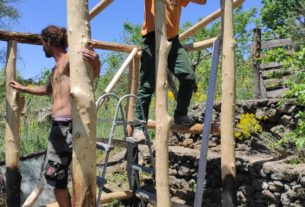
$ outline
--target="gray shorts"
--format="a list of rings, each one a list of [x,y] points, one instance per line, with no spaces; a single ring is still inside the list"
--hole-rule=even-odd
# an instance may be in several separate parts
[[[52,188],[57,189],[66,189],[68,182],[68,171],[72,158],[72,122],[70,121],[63,122],[53,121],[53,123],[49,137],[48,147],[47,149],[46,158],[44,164],[44,175],[46,179],[47,184],[51,186]]]

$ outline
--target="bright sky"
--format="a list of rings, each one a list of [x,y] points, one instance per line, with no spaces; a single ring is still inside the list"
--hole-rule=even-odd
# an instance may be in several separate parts
[[[127,21],[136,24],[142,24],[143,20],[144,6],[144,0],[114,0],[109,6],[91,21],[91,27],[92,39],[111,42],[122,42],[121,40],[123,32],[123,23]],[[40,33],[43,28],[50,24],[53,24],[66,27],[67,22],[66,19],[66,1],[62,0],[50,0],[46,1],[28,0],[24,0],[17,4],[17,8],[21,13],[21,18],[19,19],[19,23],[14,25],[13,31],[35,33]],[[53,58],[46,58],[42,50],[41,46],[37,46],[24,44],[18,44],[18,56],[21,57],[17,62],[17,67],[23,78],[31,78],[41,73],[44,68],[52,68],[54,64]],[[192,3],[182,10],[181,25],[185,22],[188,21],[194,24],[201,18],[206,16],[219,8],[220,8],[220,0],[207,0],[206,5],[200,5]],[[261,0],[246,0],[243,7],[246,9],[254,7],[261,8]],[[93,8],[100,0],[89,0],[89,9]],[[1,46],[4,45],[2,41]],[[102,53],[102,51],[97,52]]]

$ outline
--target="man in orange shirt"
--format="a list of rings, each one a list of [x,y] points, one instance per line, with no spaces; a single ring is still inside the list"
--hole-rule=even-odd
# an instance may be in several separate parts
[[[166,0],[166,27],[167,39],[172,42],[172,46],[168,56],[168,69],[179,79],[179,89],[177,99],[177,103],[174,114],[174,121],[176,124],[189,125],[193,124],[193,120],[187,116],[189,104],[193,93],[197,88],[195,80],[195,75],[187,53],[180,43],[178,34],[179,32],[181,11],[182,7],[186,7],[190,1],[199,4],[205,4],[207,0]],[[141,101],[143,106],[145,118],[148,119],[149,107],[151,101],[151,97],[155,90],[155,40],[154,7],[154,0],[145,0],[145,4],[144,23],[142,27],[141,33],[143,37],[143,42],[140,73],[140,85],[137,95]],[[141,126],[136,125],[133,136],[136,141],[140,141],[146,139]],[[135,111],[135,115],[137,119],[143,119],[141,115],[141,109],[139,105],[137,105]]]

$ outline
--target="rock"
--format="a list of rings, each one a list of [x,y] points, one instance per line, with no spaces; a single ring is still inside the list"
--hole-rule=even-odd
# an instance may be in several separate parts
[[[273,192],[280,192],[284,190],[284,184],[282,182],[278,181],[272,181],[274,182],[269,182],[268,185],[269,185],[268,189]]]
[[[273,134],[279,138],[283,138],[285,134],[289,131],[287,128],[282,125],[279,125],[272,127],[270,130]]]

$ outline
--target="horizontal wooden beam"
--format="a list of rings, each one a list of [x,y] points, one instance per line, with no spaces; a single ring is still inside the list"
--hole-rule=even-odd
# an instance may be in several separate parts
[[[3,41],[7,41],[14,40],[20,43],[38,45],[42,45],[41,36],[42,35],[31,33],[27,33],[15,32],[0,30],[0,40]],[[135,47],[136,48],[141,49],[140,46],[131,45],[114,43],[95,40],[90,40],[89,44],[92,48],[99,49],[121,52],[131,53]],[[217,38],[210,38],[212,39],[205,40],[200,42],[183,45],[183,46],[186,50],[191,51],[203,49],[208,48],[212,46],[214,41]],[[141,55],[141,51],[139,51],[136,56],[136,57],[140,57]]]
[[[31,44],[38,45],[42,45],[41,36],[42,35],[31,33],[12,32],[8,31],[0,30],[0,40],[3,41],[7,41],[14,40],[18,42],[19,43]],[[89,44],[92,48],[108,50],[120,52],[125,52],[130,53],[136,47],[140,49],[140,47],[136,46],[121,44],[106,42],[94,40],[91,40]]]
[[[109,50],[113,51],[122,52],[131,53],[134,48],[137,47],[140,51],[140,47],[139,46],[135,46],[123,44],[112,43],[108,42],[99,41],[95,40],[91,40],[90,43],[91,47],[99,49]]]
[[[112,0],[103,0],[101,1],[94,7],[90,10],[89,15],[89,20],[91,20],[102,11],[111,3],[114,1]]]
[[[185,133],[197,134],[201,134],[203,130],[204,125],[202,124],[197,123],[190,126],[180,125],[179,125],[172,123],[170,130],[171,132],[182,133],[187,134]],[[210,133],[213,134],[220,134],[220,128],[216,124],[212,124],[211,127]],[[153,120],[148,120],[147,127],[151,129],[155,129],[156,127],[156,122]]]
[[[114,192],[102,194],[100,204],[103,204],[108,203],[114,200],[125,200],[131,198],[132,198],[133,194],[131,190],[127,190],[127,191]],[[49,204],[45,204],[44,207],[58,207],[60,206],[56,203],[53,203]]]
[[[185,31],[181,34],[179,35],[179,39],[182,41],[186,39],[191,36],[202,28],[207,25],[221,16],[221,9],[219,9],[217,10],[211,14],[204,18],[200,21]],[[242,4],[245,0],[235,0],[233,3],[234,8],[241,6]]]
[[[211,38],[207,40],[204,40],[199,42],[187,44],[183,45],[184,48],[188,51],[193,51],[198,50],[205,49],[209,48],[213,46],[213,44],[217,38],[215,37],[216,38]]]
[[[14,32],[8,31],[0,30],[0,40],[5,41],[15,40],[16,41],[19,43],[33,44],[36,45],[42,45],[41,37],[39,34],[27,33]]]

